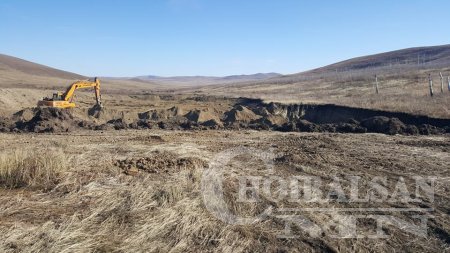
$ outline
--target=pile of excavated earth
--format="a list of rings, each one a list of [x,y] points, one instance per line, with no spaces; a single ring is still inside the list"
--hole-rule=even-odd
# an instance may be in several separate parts
[[[142,172],[160,174],[174,173],[178,172],[182,170],[191,170],[193,169],[207,166],[206,162],[199,158],[189,157],[179,157],[175,154],[170,152],[153,152],[151,156],[138,158],[129,158],[115,161],[115,165],[122,169],[125,174],[130,175],[135,175]]]
[[[72,110],[52,108],[34,108],[22,110],[7,118],[0,118],[0,132],[29,132],[44,133],[67,132],[78,129],[102,130],[145,129],[192,130],[225,129],[236,130],[245,129],[266,130],[290,132],[305,132],[374,133],[416,135],[443,134],[450,133],[450,119],[440,119],[414,115],[332,105],[310,105],[298,104],[288,105],[276,103],[265,103],[261,100],[240,98],[236,99],[227,111],[220,111],[213,108],[190,109],[174,106],[168,109],[152,109],[139,113],[109,110],[105,108],[92,108],[88,110],[87,115],[81,115]]]

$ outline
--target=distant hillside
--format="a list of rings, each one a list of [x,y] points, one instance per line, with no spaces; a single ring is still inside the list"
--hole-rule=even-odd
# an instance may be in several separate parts
[[[391,68],[393,67],[406,69],[409,68],[433,68],[446,67],[450,65],[450,45],[441,45],[443,46],[421,47],[411,48],[372,55],[354,58],[326,66],[301,73],[295,74],[293,75],[312,74],[318,74],[332,71],[337,72],[353,71],[357,70],[357,71],[370,69]]]
[[[0,54],[0,88],[23,88],[42,89],[63,90],[69,86],[74,80],[87,79],[88,77],[73,73],[53,68],[21,59],[14,57]],[[161,86],[150,81],[134,80],[102,80],[103,92],[118,92],[123,93],[128,92],[132,93],[157,89]]]
[[[421,47],[411,48],[371,55],[354,58],[307,71],[287,75],[277,76],[271,78],[254,81],[250,81],[238,84],[240,86],[253,85],[262,84],[260,85],[273,84],[291,84],[301,82],[307,82],[316,80],[339,81],[351,79],[353,81],[363,79],[371,78],[376,74],[380,76],[403,74],[409,74],[413,72],[442,69],[450,68],[450,45],[441,45],[443,46]]]
[[[246,75],[234,75],[221,77],[207,76],[185,76],[163,77],[150,75],[146,76],[140,76],[132,78],[134,80],[139,79],[145,81],[151,81],[165,83],[170,84],[170,83],[174,84],[197,85],[208,85],[215,84],[234,83],[239,82],[254,81],[265,80],[270,78],[277,77],[281,76],[281,74],[275,73],[256,73],[258,74]]]
[[[226,76],[218,79],[223,80],[262,80],[281,76],[281,74],[277,73],[256,73],[258,74],[248,75],[236,75]]]
[[[0,74],[6,76],[10,74],[7,72],[21,72],[27,75],[33,75],[38,76],[58,78],[65,79],[79,79],[86,78],[81,75],[65,71],[60,70],[42,65],[31,62],[14,57],[6,55],[0,54]]]

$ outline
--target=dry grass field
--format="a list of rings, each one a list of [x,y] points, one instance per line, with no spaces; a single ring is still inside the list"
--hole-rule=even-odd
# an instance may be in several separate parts
[[[1,252],[170,252],[264,252],[268,251],[311,252],[350,252],[397,251],[444,252],[448,249],[450,224],[448,219],[449,203],[448,169],[450,165],[449,136],[419,138],[402,136],[289,133],[250,131],[129,131],[100,132],[84,131],[59,135],[37,134],[14,135],[1,133],[0,181],[2,185],[1,193],[0,230],[3,236],[0,245]],[[337,175],[359,175],[363,183],[378,175],[393,179],[403,177],[412,193],[414,188],[412,176],[436,176],[434,202],[428,205],[434,210],[429,213],[427,236],[422,238],[394,225],[387,225],[383,230],[390,236],[382,239],[338,239],[329,234],[318,237],[310,236],[299,227],[294,238],[283,238],[285,223],[276,212],[261,222],[249,225],[227,224],[217,219],[205,206],[201,185],[202,176],[208,165],[221,151],[245,145],[248,149],[271,150],[275,156],[274,175],[286,178],[296,176],[314,176],[326,181]],[[233,193],[237,184],[237,175],[254,174],[263,169],[261,163],[250,160],[244,152],[227,166],[225,188],[230,190],[227,203],[237,213],[252,215],[269,205],[276,205],[277,210],[284,208],[342,208],[357,207],[410,208],[425,207],[420,203],[310,203],[272,202],[268,196],[262,196],[263,201],[253,208],[236,200]],[[116,161],[145,158],[153,162],[131,173],[119,165]],[[313,212],[305,215],[319,225],[340,212],[333,213]],[[397,212],[394,217],[417,224],[414,216],[421,213]],[[376,228],[369,221],[359,224],[360,233],[376,234]]]

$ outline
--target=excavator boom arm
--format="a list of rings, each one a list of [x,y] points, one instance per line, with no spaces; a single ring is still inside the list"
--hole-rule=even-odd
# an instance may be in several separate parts
[[[96,99],[98,105],[102,104],[101,103],[100,88],[100,82],[98,78],[94,78],[96,79],[93,81],[87,81],[89,80],[83,81],[78,81],[72,84],[66,91],[63,95],[63,99],[68,102],[72,101],[74,94],[77,89],[88,88],[94,87],[95,91]]]

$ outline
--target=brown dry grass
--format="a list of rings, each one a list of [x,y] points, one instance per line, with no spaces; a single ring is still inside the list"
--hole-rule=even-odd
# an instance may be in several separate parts
[[[276,216],[255,225],[228,225],[215,218],[205,207],[201,192],[201,180],[204,163],[200,160],[192,166],[170,174],[150,174],[143,172],[133,176],[126,175],[113,165],[115,161],[129,157],[149,157],[157,150],[181,157],[200,157],[206,161],[222,150],[239,144],[267,150],[275,144],[277,151],[295,155],[294,165],[301,165],[300,169],[284,163],[276,164],[276,175],[281,176],[296,174],[317,176],[326,180],[336,173],[356,174],[369,179],[376,175],[405,176],[431,174],[440,177],[445,177],[448,164],[448,137],[417,137],[370,135],[287,134],[264,132],[141,132],[128,131],[99,133],[85,132],[66,135],[1,135],[0,150],[20,148],[25,140],[30,140],[30,147],[53,146],[68,154],[71,166],[64,170],[56,187],[45,193],[28,187],[18,190],[7,189],[0,190],[0,232],[2,236],[0,251],[5,252],[250,252],[276,252],[282,250],[293,252],[331,251],[335,250],[367,252],[392,250],[430,252],[443,251],[446,246],[443,237],[450,229],[445,211],[448,207],[448,184],[439,183],[436,190],[435,221],[430,221],[429,238],[418,238],[389,227],[390,239],[335,239],[327,237],[315,238],[303,234],[293,239],[276,238],[285,225]],[[224,186],[227,191],[227,202],[234,212],[244,215],[260,213],[260,206],[236,202],[236,176],[255,173],[261,170],[259,163],[247,163],[243,156],[227,166]],[[319,224],[329,218],[327,214],[311,213],[308,217]],[[164,141],[156,141],[145,136],[159,134]],[[290,207],[291,203],[280,202],[278,207]],[[261,206],[267,206],[267,201],[263,194]],[[54,160],[53,153],[49,153],[49,159]],[[333,202],[325,207],[334,207]]]
[[[61,178],[62,173],[68,169],[68,158],[60,151],[43,150],[41,151],[17,150],[9,154],[2,154],[0,157],[0,186],[11,188],[30,187],[38,189],[47,190],[51,189],[56,186]]]

